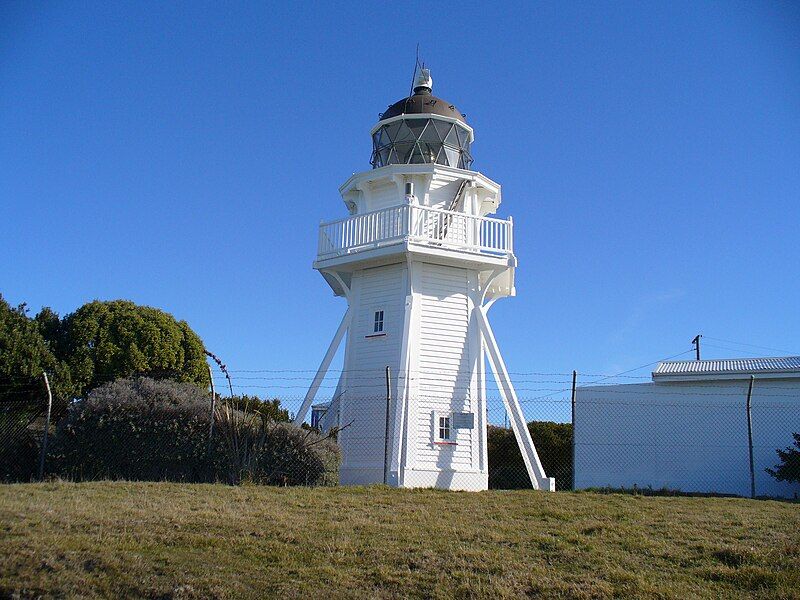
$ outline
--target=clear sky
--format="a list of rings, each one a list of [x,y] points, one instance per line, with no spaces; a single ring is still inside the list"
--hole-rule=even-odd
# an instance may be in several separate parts
[[[314,370],[346,306],[312,269],[319,221],[347,214],[336,189],[353,172],[369,169],[370,129],[381,111],[408,92],[417,42],[434,77],[434,93],[458,105],[476,131],[474,168],[504,185],[500,217],[514,216],[518,296],[498,302],[489,313],[511,372],[612,374],[690,349],[690,338],[702,331],[707,357],[800,353],[800,4],[784,2],[432,3],[310,3],[2,2],[0,14],[0,291],[12,304],[27,302],[34,312],[46,304],[63,315],[91,300],[124,298],[167,310],[190,324],[233,370]],[[261,393],[302,396],[301,381],[276,388]],[[518,376],[520,388],[536,378]]]

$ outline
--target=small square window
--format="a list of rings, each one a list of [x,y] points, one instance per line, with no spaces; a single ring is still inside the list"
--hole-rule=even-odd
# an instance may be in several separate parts
[[[384,311],[380,310],[375,312],[374,317],[374,324],[373,333],[380,333],[384,331]]]

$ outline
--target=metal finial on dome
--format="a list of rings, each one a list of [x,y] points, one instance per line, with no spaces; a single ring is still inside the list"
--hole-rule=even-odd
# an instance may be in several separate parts
[[[413,91],[417,94],[424,93],[430,94],[432,90],[432,79],[429,68],[421,68],[415,78]]]

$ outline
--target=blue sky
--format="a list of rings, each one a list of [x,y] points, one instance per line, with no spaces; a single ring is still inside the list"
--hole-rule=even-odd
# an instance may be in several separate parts
[[[500,217],[514,216],[518,296],[496,303],[490,315],[510,371],[521,373],[616,373],[689,349],[692,336],[704,332],[706,357],[800,353],[800,233],[800,6],[789,3],[460,3],[454,8],[434,3],[354,4],[3,2],[0,13],[0,291],[11,303],[27,302],[34,311],[47,304],[62,315],[93,299],[125,298],[164,309],[187,321],[233,370],[316,369],[345,307],[313,269],[318,221],[346,215],[336,189],[352,172],[369,169],[370,129],[381,111],[408,92],[417,42],[435,80],[434,92],[459,106],[475,129],[474,167],[504,185]],[[271,393],[298,396],[301,388],[283,387]],[[723,339],[773,348],[745,347]]]

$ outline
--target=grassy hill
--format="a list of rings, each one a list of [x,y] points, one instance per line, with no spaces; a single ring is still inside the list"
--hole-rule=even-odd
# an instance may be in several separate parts
[[[59,483],[0,485],[0,597],[146,597],[150,598],[469,597],[559,596],[564,597],[733,597],[800,598],[800,504],[716,498],[654,497],[576,493],[502,492],[462,493],[364,488],[280,488],[241,486],[101,482],[84,484]]]

